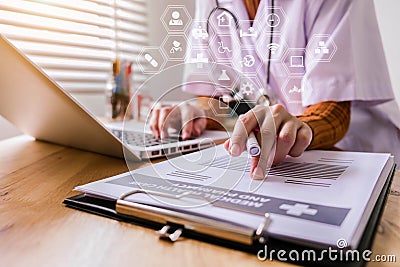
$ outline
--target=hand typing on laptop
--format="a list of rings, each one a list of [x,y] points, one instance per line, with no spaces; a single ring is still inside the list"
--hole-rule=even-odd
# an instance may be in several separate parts
[[[188,103],[183,103],[179,105],[169,105],[165,106],[160,103],[158,103],[152,111],[150,119],[150,128],[154,137],[163,139],[168,137],[168,129],[172,128],[178,133],[180,133],[180,135],[183,140],[187,140],[193,137],[199,137],[206,128],[207,124],[207,120],[205,116],[205,112],[203,110],[199,109]]]

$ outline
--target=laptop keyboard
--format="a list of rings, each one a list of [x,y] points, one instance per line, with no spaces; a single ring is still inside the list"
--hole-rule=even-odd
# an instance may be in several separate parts
[[[181,138],[177,136],[169,136],[168,138],[164,138],[162,139],[153,137],[153,135],[149,133],[145,133],[132,131],[124,131],[117,129],[110,129],[113,134],[124,142],[131,145],[147,147],[152,146],[167,144],[176,142],[181,141]]]

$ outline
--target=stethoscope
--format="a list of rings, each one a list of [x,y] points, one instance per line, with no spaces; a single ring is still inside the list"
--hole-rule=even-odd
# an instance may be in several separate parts
[[[227,12],[233,19],[235,26],[236,30],[240,29],[239,28],[239,21],[235,15],[229,10],[225,8],[220,6],[219,0],[216,0],[216,7],[213,8],[210,13],[207,19],[207,26],[206,24],[207,33],[209,33],[209,26],[212,15],[218,11]],[[267,67],[266,86],[269,87],[270,85],[270,78],[271,58],[271,50],[268,50],[268,58]],[[273,25],[269,24],[270,30],[270,43],[273,43],[273,32],[274,28]],[[275,7],[275,1],[271,0],[271,9],[269,10],[273,11]]]

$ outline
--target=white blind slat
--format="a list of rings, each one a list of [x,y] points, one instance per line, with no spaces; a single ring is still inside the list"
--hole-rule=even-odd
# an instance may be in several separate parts
[[[0,10],[0,23],[2,24],[21,27],[37,29],[44,31],[49,31],[70,34],[75,34],[87,36],[92,36],[102,38],[107,38],[111,39],[114,37],[114,33],[112,29],[102,28],[95,26],[88,25],[54,19],[44,18],[37,18],[37,16],[30,15],[24,14],[20,14],[16,15],[12,12]]]
[[[73,93],[94,94],[104,94],[112,67],[112,63],[117,56],[122,60],[132,61],[136,65],[136,59],[142,47],[148,45],[147,5],[145,0],[128,1],[124,0],[0,0],[0,33],[6,36],[34,62],[40,66],[50,77],[56,81],[66,90]],[[134,66],[134,85],[139,86],[147,77],[139,72],[137,66]]]
[[[105,39],[87,36],[69,34],[65,34],[50,32],[44,32],[39,30],[33,29],[29,29],[20,27],[16,27],[7,25],[0,25],[0,32],[10,38],[14,40],[38,43],[65,45],[79,47],[84,47],[88,48],[110,50],[114,46],[114,42],[109,39]]]
[[[9,11],[10,12],[17,12],[23,14],[29,14],[40,17],[65,21],[68,21],[91,25],[106,27],[111,23],[113,23],[112,12],[108,13],[110,17],[100,16],[95,13],[91,13],[79,11],[72,10],[67,8],[63,8],[57,7],[50,5],[37,2],[33,2],[25,1],[23,5],[16,6],[15,3],[11,1],[7,3],[0,3],[0,9]]]
[[[40,2],[45,3],[50,6],[60,7],[69,9],[70,10],[80,11],[83,12],[96,14],[102,16],[108,17],[112,17],[113,13],[113,9],[108,2],[106,5],[97,3],[90,1],[83,1],[77,0],[63,1],[45,0],[41,0]],[[34,2],[38,2],[37,0],[30,0],[28,1]]]

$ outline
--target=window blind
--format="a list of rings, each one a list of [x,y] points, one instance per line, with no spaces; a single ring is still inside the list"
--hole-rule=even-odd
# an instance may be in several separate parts
[[[119,60],[135,61],[143,46],[147,45],[148,40],[147,29],[147,9],[145,0],[8,0],[0,0],[0,33],[4,34],[12,43],[20,49],[34,62],[40,66],[43,70],[66,90],[73,94],[104,94],[112,69],[112,63],[118,55]],[[133,68],[134,87],[140,84],[146,77],[140,73],[139,68]]]

